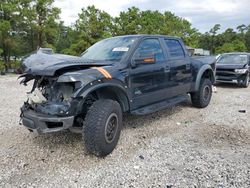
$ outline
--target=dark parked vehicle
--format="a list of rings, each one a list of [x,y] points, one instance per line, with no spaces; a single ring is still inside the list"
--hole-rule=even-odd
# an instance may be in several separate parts
[[[214,72],[215,66],[215,57],[205,57],[193,58],[189,57],[182,40],[174,37],[153,35],[130,35],[111,38],[100,41],[88,49],[79,57],[49,53],[36,53],[26,58],[23,63],[23,67],[25,74],[21,76],[24,79],[20,82],[24,84],[32,80],[34,81],[32,90],[28,95],[28,99],[21,108],[21,117],[23,125],[31,131],[42,133],[54,132],[68,129],[72,131],[80,130],[83,135],[85,145],[88,151],[98,156],[103,156],[107,155],[113,151],[117,144],[122,126],[122,113],[129,113],[137,115],[142,115],[154,112],[187,100],[190,94],[193,105],[200,108],[206,107],[209,103],[212,95],[212,85],[215,80]]]
[[[220,55],[220,56],[217,61],[216,70],[216,82],[235,82],[239,85],[243,87],[248,87],[249,83],[250,69],[250,53],[243,53],[239,52],[237,53],[227,53]]]

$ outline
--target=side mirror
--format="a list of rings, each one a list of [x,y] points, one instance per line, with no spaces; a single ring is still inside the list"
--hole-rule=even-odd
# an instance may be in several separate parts
[[[153,54],[142,54],[144,55],[140,55],[140,56],[135,58],[134,61],[134,63],[135,65],[140,64],[150,64],[155,63],[155,55]]]
[[[191,57],[194,55],[194,50],[189,50],[188,48],[187,53],[188,51],[188,56]]]

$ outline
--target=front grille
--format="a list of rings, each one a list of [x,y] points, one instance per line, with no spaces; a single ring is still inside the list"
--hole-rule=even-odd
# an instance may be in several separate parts
[[[224,76],[231,75],[235,75],[234,69],[216,69],[216,75]]]
[[[232,72],[230,72],[232,73],[228,72],[216,72],[216,75],[223,76],[234,76],[236,74]]]
[[[233,72],[234,74],[235,69],[218,69],[217,67],[216,71],[223,72]]]

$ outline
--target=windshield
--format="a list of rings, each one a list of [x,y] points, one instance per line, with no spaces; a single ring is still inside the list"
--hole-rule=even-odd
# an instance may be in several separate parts
[[[248,56],[244,54],[223,54],[225,55],[221,55],[219,58],[217,63],[226,64],[246,64],[248,61]]]
[[[135,37],[130,36],[126,37],[119,37],[106,39],[99,42],[98,42],[89,48],[82,54],[82,58],[83,58],[96,61],[119,61],[123,58],[130,48],[135,41],[138,37]]]

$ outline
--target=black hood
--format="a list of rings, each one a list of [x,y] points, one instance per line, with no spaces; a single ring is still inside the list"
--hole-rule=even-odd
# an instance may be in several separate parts
[[[25,73],[33,75],[50,76],[54,76],[58,71],[69,70],[74,70],[85,69],[90,67],[101,66],[109,65],[112,63],[108,62],[99,62],[89,61],[80,57],[67,55],[59,54],[49,54],[43,53],[38,51],[38,52],[27,57],[23,60],[22,64],[22,68]]]
[[[247,66],[247,62],[246,64],[239,64],[241,63],[237,64],[221,64],[217,63],[216,66],[217,69],[241,69],[246,67]]]

